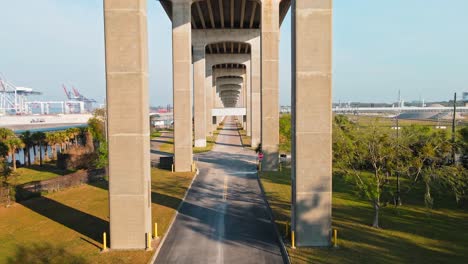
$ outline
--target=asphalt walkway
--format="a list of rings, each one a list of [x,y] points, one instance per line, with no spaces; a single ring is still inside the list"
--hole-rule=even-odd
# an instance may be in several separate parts
[[[224,129],[220,133],[213,151],[195,156],[200,173],[195,180],[179,213],[159,252],[155,263],[267,263],[283,263],[279,245],[272,223],[268,216],[266,205],[263,200],[257,180],[254,151],[243,149],[234,121],[230,118],[225,121]]]

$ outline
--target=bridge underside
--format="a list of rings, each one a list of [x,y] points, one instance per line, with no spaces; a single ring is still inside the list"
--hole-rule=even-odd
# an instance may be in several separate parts
[[[297,246],[326,246],[330,244],[331,224],[331,190],[332,168],[331,134],[332,106],[331,102],[332,0],[198,0],[159,0],[172,22],[174,137],[174,167],[177,172],[190,171],[193,163],[193,146],[206,146],[206,138],[213,133],[220,118],[215,118],[231,112],[241,117],[242,124],[254,147],[261,143],[264,154],[262,169],[266,171],[276,171],[279,166],[279,56],[280,26],[290,6],[292,13],[292,202],[291,228],[295,233]],[[146,238],[151,232],[151,195],[149,150],[148,93],[148,64],[146,0],[132,1],[103,0],[105,13],[106,63],[110,191],[110,236],[112,249],[143,249],[147,244]]]

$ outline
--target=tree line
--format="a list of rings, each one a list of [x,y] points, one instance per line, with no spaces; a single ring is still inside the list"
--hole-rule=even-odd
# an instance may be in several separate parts
[[[357,189],[358,193],[370,201],[374,209],[374,217],[373,226],[379,228],[379,210],[388,204],[401,205],[405,196],[416,189],[424,191],[422,199],[427,208],[432,208],[434,204],[434,192],[449,192],[454,198],[454,202],[460,205],[466,204],[468,200],[468,127],[458,129],[455,136],[445,130],[437,129],[428,126],[412,125],[393,129],[379,126],[376,121],[370,123],[367,127],[362,127],[352,122],[345,115],[335,115],[333,125],[333,160],[335,172],[339,172],[349,181],[353,182]]]
[[[38,161],[41,167],[43,164],[43,156],[48,161],[49,159],[56,160],[57,158],[58,146],[64,151],[72,145],[78,145],[79,140],[84,136],[85,132],[83,129],[77,128],[70,128],[64,131],[46,132],[34,132],[26,131],[17,136],[11,129],[5,128],[0,128],[0,155],[5,163],[9,155],[12,159],[12,168],[14,172],[17,168],[16,159],[16,155],[20,150],[24,150],[25,165],[30,166]],[[51,148],[52,157],[48,156],[47,149]],[[31,148],[35,157],[31,157],[30,152]]]
[[[103,109],[97,109],[93,117],[89,119],[87,127],[79,128],[70,128],[61,131],[45,132],[34,132],[26,131],[18,135],[12,130],[7,128],[0,128],[0,174],[6,178],[12,171],[16,171],[17,167],[17,156],[20,150],[23,150],[24,156],[25,166],[29,167],[33,164],[38,164],[42,167],[44,162],[57,161],[58,157],[58,149],[62,153],[74,148],[76,149],[81,147],[87,150],[82,152],[94,153],[97,154],[94,163],[88,165],[98,168],[104,168],[107,164],[107,145],[105,137],[105,113]],[[11,157],[11,163],[8,163],[8,157]],[[32,149],[33,155],[29,154]]]

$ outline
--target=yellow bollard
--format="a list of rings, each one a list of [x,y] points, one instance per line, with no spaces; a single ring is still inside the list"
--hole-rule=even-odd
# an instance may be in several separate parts
[[[154,226],[154,238],[157,238],[158,237],[158,233],[157,224],[155,221]]]
[[[282,163],[279,163],[279,171],[282,172]]]
[[[337,233],[337,229],[333,229],[333,247],[338,247]]]
[[[146,234],[147,240],[147,249],[145,250],[151,250],[151,234],[149,233]]]
[[[174,173],[174,164],[172,164],[171,169],[172,173]]]
[[[106,251],[107,249],[106,233],[107,232],[104,232],[103,235],[103,247],[102,251]]]
[[[292,246],[291,248],[293,249],[297,248],[295,246],[295,232],[293,229],[291,232],[291,238],[292,236],[291,240]]]

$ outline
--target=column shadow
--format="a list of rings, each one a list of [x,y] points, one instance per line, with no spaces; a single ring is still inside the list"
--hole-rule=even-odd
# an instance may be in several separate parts
[[[40,197],[38,198],[22,202],[21,204],[37,213],[65,226],[97,242],[102,243],[102,232],[109,232],[109,222],[90,214],[78,210],[46,197]]]

